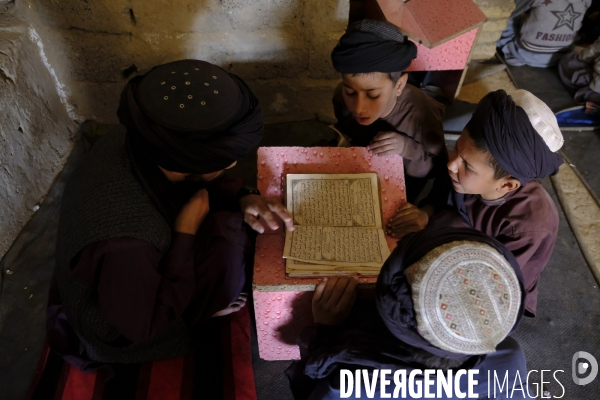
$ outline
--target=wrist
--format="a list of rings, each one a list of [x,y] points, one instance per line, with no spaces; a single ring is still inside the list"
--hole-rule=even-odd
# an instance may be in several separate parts
[[[260,191],[256,188],[249,186],[242,186],[244,187],[240,188],[236,196],[236,198],[238,201],[244,197],[248,195],[261,195]]]

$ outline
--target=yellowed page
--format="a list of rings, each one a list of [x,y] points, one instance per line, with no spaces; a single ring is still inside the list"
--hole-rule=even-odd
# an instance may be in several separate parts
[[[380,267],[390,254],[383,230],[379,229],[351,227],[332,227],[296,226],[294,232],[287,232],[284,253],[284,257],[314,263],[341,266],[339,265],[357,266]]]
[[[377,173],[365,173],[363,174],[288,174],[286,178],[287,194],[286,192],[287,207],[294,219],[294,225],[313,226],[337,226],[382,228],[382,222],[378,180]]]

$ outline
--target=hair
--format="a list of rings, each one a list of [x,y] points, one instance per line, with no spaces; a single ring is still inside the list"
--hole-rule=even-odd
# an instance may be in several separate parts
[[[395,72],[389,72],[387,73],[388,77],[393,83],[395,85],[403,74],[403,71],[399,71]],[[352,76],[364,75],[368,75],[376,72],[366,72],[364,73],[353,73]],[[381,72],[382,74],[386,74],[385,72]]]
[[[494,171],[494,180],[499,180],[505,178],[510,178],[512,175],[504,170],[493,156],[490,151],[486,140],[482,130],[476,130],[472,132],[468,130],[469,135],[473,140],[478,151],[482,153],[487,153],[487,163]]]

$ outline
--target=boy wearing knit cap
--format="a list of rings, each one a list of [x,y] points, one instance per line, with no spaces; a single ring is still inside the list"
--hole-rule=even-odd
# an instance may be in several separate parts
[[[388,232],[397,239],[407,234],[424,228],[433,214],[450,208],[454,212],[437,215],[433,218],[450,226],[471,226],[502,242],[515,256],[524,275],[526,295],[525,306],[527,316],[534,316],[536,311],[539,276],[550,258],[558,232],[558,214],[555,204],[542,186],[535,180],[556,174],[563,160],[557,152],[564,142],[553,113],[542,101],[529,92],[520,89],[510,96],[501,90],[487,94],[480,102],[470,121],[463,131],[450,155],[448,166],[448,177],[445,182],[438,182],[420,209],[410,204],[404,205],[388,223]]]
[[[357,280],[346,277],[334,277],[317,285],[312,303],[315,324],[305,329],[299,339],[301,360],[293,363],[286,372],[295,399],[379,398],[428,398],[447,399],[470,398],[519,399],[530,398],[527,387],[521,386],[527,371],[524,354],[516,340],[508,336],[515,330],[523,314],[523,296],[522,278],[516,258],[502,244],[473,228],[432,227],[404,238],[386,261],[377,280],[375,301],[360,300],[355,303]],[[502,389],[494,386],[494,377],[510,382]],[[439,383],[448,379],[453,382],[449,385]],[[470,373],[477,382],[467,378]]]
[[[335,126],[349,146],[366,146],[372,155],[383,156],[398,154],[403,157],[408,201],[416,198],[429,178],[445,174],[444,165],[447,159],[442,122],[444,114],[444,107],[407,82],[409,76],[402,72],[409,67],[417,52],[416,45],[410,41],[393,25],[386,22],[371,20],[363,20],[351,24],[332,52],[333,67],[341,73],[342,81],[336,89],[333,99],[334,109],[337,120]]]

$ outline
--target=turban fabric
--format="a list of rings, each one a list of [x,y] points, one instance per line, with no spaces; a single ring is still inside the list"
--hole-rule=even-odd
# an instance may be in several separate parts
[[[563,160],[559,154],[552,151],[547,144],[548,139],[535,129],[530,120],[530,113],[546,110],[534,110],[533,106],[528,112],[520,106],[503,90],[497,90],[486,95],[479,103],[473,115],[466,128],[470,132],[483,132],[490,152],[494,158],[502,168],[523,185],[534,179],[556,174]],[[561,135],[557,125],[555,129],[546,129],[556,135]]]
[[[401,240],[381,269],[376,288],[376,302],[378,311],[386,326],[393,335],[405,343],[425,350],[434,355],[451,359],[462,359],[464,355],[441,349],[433,345],[419,334],[411,289],[405,273],[408,268],[422,258],[433,249],[450,242],[465,241],[479,242],[490,246],[499,252],[511,265],[517,277],[521,291],[521,300],[517,320],[513,332],[523,314],[524,300],[523,278],[518,264],[511,252],[499,242],[477,230],[470,228],[459,228],[437,227],[427,229],[408,236]]]
[[[395,26],[385,22],[372,20],[363,20],[351,24],[345,34],[340,38],[339,42],[333,50],[331,55],[334,68],[341,73],[396,72],[402,71],[409,67],[412,61],[417,56],[417,48],[415,44],[407,39]]]
[[[181,208],[194,193],[206,186],[205,182],[195,179],[174,184],[160,171],[159,166],[169,171],[198,175],[222,170],[244,156],[260,141],[263,131],[262,109],[256,97],[241,79],[212,64],[198,60],[182,60],[158,66],[143,76],[136,77],[129,81],[122,93],[118,113],[121,124],[127,128],[127,150],[135,174],[155,205],[169,223],[173,223]]]
[[[145,75],[133,78],[127,85],[122,94],[118,112],[120,121],[128,129],[128,141],[133,153],[151,160],[166,170],[185,173],[203,174],[221,170],[246,155],[251,148],[258,144],[263,132],[262,109],[257,99],[241,79],[207,62],[196,60],[183,60],[156,67]]]

